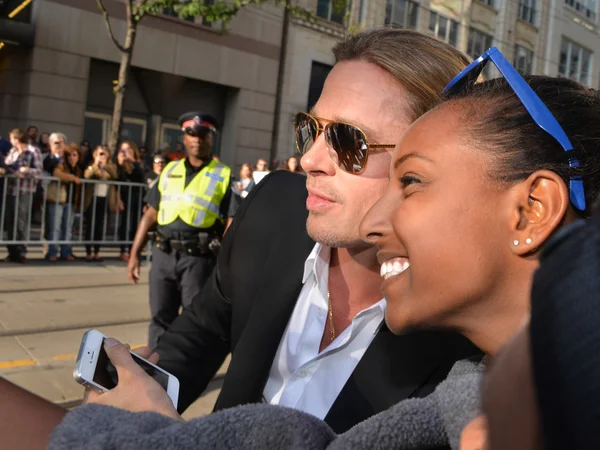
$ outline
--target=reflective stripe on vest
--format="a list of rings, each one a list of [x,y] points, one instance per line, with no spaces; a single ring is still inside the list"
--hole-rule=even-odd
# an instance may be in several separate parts
[[[161,183],[160,187],[162,188],[161,191],[166,189],[168,181],[170,177],[173,172],[178,166],[180,164],[184,164],[184,160],[182,159],[180,160],[171,162],[164,168],[163,173],[165,174],[164,178],[162,173],[160,178],[161,179]]]
[[[159,183],[160,199],[158,219],[159,225],[168,225],[179,218],[187,224],[199,228],[208,228],[214,224],[216,220],[224,221],[220,214],[220,205],[229,188],[229,179],[231,172],[230,168],[216,161],[212,161],[199,172],[185,188],[185,175],[186,169],[183,160],[169,163],[161,175]]]

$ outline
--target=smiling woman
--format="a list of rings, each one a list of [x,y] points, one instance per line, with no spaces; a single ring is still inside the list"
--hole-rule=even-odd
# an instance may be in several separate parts
[[[538,250],[564,224],[589,215],[589,208],[600,187],[600,133],[596,125],[600,119],[600,96],[571,81],[541,77],[529,77],[527,83],[548,107],[575,147],[569,152],[534,121],[507,81],[500,79],[475,85],[449,97],[440,106],[417,121],[406,133],[394,153],[389,185],[384,196],[371,210],[362,222],[361,231],[364,238],[379,247],[383,291],[388,303],[386,322],[395,333],[416,326],[433,326],[459,330],[486,353],[493,354],[511,338],[527,316],[533,274],[538,266]],[[581,201],[589,207],[582,210],[574,202],[574,179],[582,180],[585,196]]]

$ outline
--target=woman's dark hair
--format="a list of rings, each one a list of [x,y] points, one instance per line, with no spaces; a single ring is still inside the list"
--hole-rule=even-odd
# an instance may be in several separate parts
[[[529,76],[524,78],[556,118],[574,147],[573,151],[565,152],[558,142],[536,124],[507,82],[502,78],[482,82],[443,99],[444,102],[460,102],[467,117],[464,121],[470,139],[477,147],[494,154],[495,158],[493,177],[498,180],[511,183],[525,179],[537,170],[550,170],[560,175],[568,189],[571,176],[582,176],[585,191],[586,211],[579,211],[573,207],[573,211],[584,217],[589,217],[594,203],[600,192],[600,93],[568,79],[539,76]],[[569,157],[578,158],[580,167],[569,167]]]

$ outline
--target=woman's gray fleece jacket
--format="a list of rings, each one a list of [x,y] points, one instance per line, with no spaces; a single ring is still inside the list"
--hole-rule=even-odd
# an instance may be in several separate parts
[[[445,381],[428,397],[406,400],[385,411],[366,420],[341,435],[336,435],[326,423],[308,414],[291,409],[264,404],[247,405],[223,411],[182,423],[157,413],[132,413],[112,407],[91,404],[80,407],[68,413],[53,433],[49,445],[49,450],[78,449],[107,449],[122,450],[155,449],[191,450],[218,449],[316,449],[340,450],[353,449],[429,449],[449,446],[453,449],[459,449],[460,433],[466,424],[480,413],[479,388],[483,364],[465,360],[456,363]]]

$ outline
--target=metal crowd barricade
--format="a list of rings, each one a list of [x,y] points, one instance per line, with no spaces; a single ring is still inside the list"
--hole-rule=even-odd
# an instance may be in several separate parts
[[[24,245],[29,247],[66,244],[75,245],[92,245],[115,246],[132,244],[134,235],[143,213],[143,199],[148,189],[147,184],[115,181],[81,179],[80,186],[72,182],[67,183],[54,176],[37,176],[35,180],[14,175],[2,175],[0,179],[0,245]],[[57,221],[62,221],[62,214],[54,214],[54,223],[49,223],[49,206],[53,204],[64,206],[71,203],[72,198],[78,202],[70,206],[67,212],[66,224],[71,226],[71,239],[60,239],[61,232],[58,236],[49,231],[57,229]],[[96,226],[96,213],[98,201],[97,186],[105,185],[106,195],[100,241],[92,235],[87,240],[84,231],[90,227],[94,230]],[[39,183],[44,186],[41,204],[42,219],[40,224],[32,222],[34,201],[36,196],[35,187]],[[126,207],[124,211],[110,211],[110,195],[116,195],[116,203],[121,199]],[[55,197],[53,201],[47,199],[51,182],[56,184]],[[86,194],[90,188],[94,190],[89,207],[85,208]],[[60,203],[61,186],[67,187],[66,203]],[[29,205],[26,211],[18,211],[26,203]],[[22,191],[22,187],[30,187],[29,191]],[[93,208],[90,213],[86,213],[88,208]],[[52,239],[47,238],[52,235]]]

